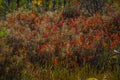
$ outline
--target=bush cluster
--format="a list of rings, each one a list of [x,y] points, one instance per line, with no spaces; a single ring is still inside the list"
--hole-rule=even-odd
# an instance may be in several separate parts
[[[38,14],[34,11],[26,12],[15,13],[11,15],[7,15],[7,20],[5,21],[1,20],[0,22],[0,26],[3,26],[7,32],[7,34],[3,36],[0,36],[0,79],[11,80],[13,79],[20,80],[23,78],[27,80],[26,77],[27,75],[27,78],[33,78],[33,76],[37,78],[39,73],[43,74],[38,70],[45,69],[46,67],[53,70],[58,67],[61,66],[71,71],[77,67],[79,66],[80,67],[86,64],[89,64],[92,68],[103,69],[103,71],[110,68],[106,65],[112,65],[110,64],[112,63],[108,64],[107,57],[111,55],[113,50],[115,49],[119,49],[120,45],[120,13],[119,11],[115,12],[110,12],[109,9],[106,15],[95,14],[91,17],[81,16],[73,18],[69,18],[63,19],[64,16],[60,14],[49,12],[43,15]],[[113,67],[112,67],[109,69],[113,69]],[[1,28],[0,31],[1,33]],[[37,67],[39,66],[40,68]],[[45,75],[48,76],[50,75]]]

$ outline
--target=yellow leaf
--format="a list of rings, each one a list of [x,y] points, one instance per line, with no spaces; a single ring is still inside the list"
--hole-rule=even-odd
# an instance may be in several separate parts
[[[2,4],[0,4],[0,9],[3,8]]]
[[[99,80],[96,78],[89,78],[86,80]]]
[[[33,3],[34,5],[38,5],[39,6],[40,5],[42,1],[40,0],[34,0]]]

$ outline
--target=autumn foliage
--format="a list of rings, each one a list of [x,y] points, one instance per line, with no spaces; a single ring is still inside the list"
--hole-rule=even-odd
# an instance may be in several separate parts
[[[16,61],[16,60],[21,63],[28,64],[26,65],[20,64],[18,65],[22,65],[18,68],[23,69],[24,66],[28,67],[32,65],[36,65],[37,64],[43,67],[48,66],[50,65],[54,67],[61,66],[61,64],[66,67],[66,68],[71,70],[77,66],[81,66],[85,63],[89,63],[91,65],[95,67],[95,65],[99,62],[91,63],[94,61],[100,60],[103,52],[108,51],[111,55],[111,51],[120,47],[120,11],[113,12],[113,11],[108,10],[105,15],[101,15],[97,13],[90,17],[88,17],[84,16],[84,15],[72,18],[68,18],[64,19],[60,12],[60,14],[51,12],[46,13],[42,15],[39,14],[34,11],[24,12],[16,13],[13,15],[7,15],[7,20],[1,20],[0,23],[0,30],[2,26],[5,28],[8,33],[5,37],[0,36],[0,58],[2,58],[0,65],[4,66],[3,72],[0,72],[0,76],[1,75],[5,76],[5,73],[8,73],[7,76],[11,71],[12,65],[10,64],[12,61]],[[9,63],[7,64],[11,66],[7,69],[7,65],[4,65],[4,61]],[[15,70],[18,66],[17,65],[16,63]],[[15,56],[17,57],[12,57]],[[2,69],[1,67],[0,70]],[[18,76],[20,75],[15,75]]]

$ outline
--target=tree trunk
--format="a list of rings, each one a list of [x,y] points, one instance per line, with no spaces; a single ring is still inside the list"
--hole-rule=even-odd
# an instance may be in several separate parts
[[[8,6],[10,5],[11,0],[7,0]]]
[[[16,4],[17,2],[17,8],[19,8],[20,4],[20,0],[17,0]]]

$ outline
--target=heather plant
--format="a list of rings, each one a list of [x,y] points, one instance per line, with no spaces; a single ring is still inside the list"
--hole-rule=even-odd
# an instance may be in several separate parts
[[[13,28],[18,31],[17,33],[25,30],[27,27],[28,29],[29,32],[27,33],[26,31],[26,35],[23,35],[29,38],[25,38],[29,40],[33,39],[31,38],[36,39],[38,35],[37,34],[39,30],[39,34],[43,34],[43,36],[39,36],[43,38],[42,42],[44,43],[42,43],[43,47],[43,51],[46,44],[51,45],[51,40],[54,40],[54,36],[59,36],[57,41],[56,39],[56,43],[53,43],[53,45],[59,45],[59,47],[63,47],[61,46],[65,45],[66,40],[70,39],[70,43],[68,43],[68,45],[72,45],[71,47],[71,49],[73,45],[74,46],[73,49],[71,50],[74,50],[74,47],[78,48],[78,50],[80,46],[81,46],[86,49],[88,49],[88,50],[93,48],[93,46],[97,46],[100,47],[99,42],[100,40],[101,42],[101,38],[104,39],[102,35],[104,35],[103,33],[104,32],[100,32],[100,31],[105,30],[107,29],[101,26],[103,26],[107,24],[99,25],[94,23],[94,21],[98,22],[99,23],[103,23],[101,17],[99,15],[95,15],[95,17],[93,18],[84,19],[86,20],[85,26],[81,24],[81,26],[83,27],[79,28],[80,27],[76,25],[80,24],[76,22],[72,19],[69,20],[68,23],[64,23],[64,20],[61,22],[55,22],[55,24],[57,23],[57,25],[51,27],[51,24],[47,24],[50,26],[43,25],[45,26],[44,28],[37,26],[39,27],[34,26],[36,25],[36,20],[37,22],[37,23],[41,25],[44,23],[41,23],[42,18],[38,18],[37,18],[36,14],[32,13],[30,19],[32,19],[30,22],[29,18],[24,18],[25,16],[27,17],[27,15],[19,15],[20,16],[18,21],[21,21],[19,24],[21,25],[22,19],[25,23],[26,21],[26,24],[22,24],[23,25],[29,25],[31,26],[25,27]],[[78,40],[78,36],[80,36],[81,42],[84,41],[97,40],[95,44],[89,43],[83,44],[76,41],[80,41]],[[66,37],[65,40],[59,41],[59,39],[64,38],[65,37]],[[105,47],[106,47],[108,43],[104,43],[106,44],[101,44]],[[72,30],[74,32],[71,35],[69,34]],[[49,17],[48,19],[45,19],[45,21],[49,21]],[[94,36],[98,38],[95,38],[90,35],[94,35]],[[94,34],[91,32],[91,33],[88,31],[92,31],[94,32]],[[64,31],[68,28],[66,27],[69,26],[67,31]],[[55,30],[57,30],[53,32],[55,33],[50,32],[54,30]],[[96,19],[97,16],[98,21],[94,20]],[[37,21],[40,19],[40,23]],[[79,43],[79,45],[76,45],[76,43]],[[100,28],[97,29],[98,25]],[[109,35],[106,35],[104,36],[108,36],[109,38]],[[81,32],[80,28],[81,29],[83,30]],[[119,36],[118,39],[116,40],[119,40]],[[97,34],[98,32],[100,33],[98,34]],[[76,37],[74,36],[75,34],[76,36]],[[107,38],[108,37],[104,38],[107,39]],[[120,41],[116,42],[119,43],[119,42]],[[34,21],[35,19],[35,22],[32,21]],[[56,31],[59,30],[61,31]],[[71,36],[66,36],[69,35]],[[91,36],[91,39],[88,38],[90,38]],[[23,18],[21,17],[23,16]],[[55,21],[54,19],[53,21]],[[92,22],[93,20],[93,24]],[[60,27],[57,27],[58,26]],[[93,27],[93,30],[92,29]],[[56,33],[58,34],[55,34]],[[82,34],[79,34],[80,33]],[[84,34],[86,35],[83,35]],[[52,36],[49,36],[50,35]],[[116,36],[117,38],[117,35]],[[87,40],[84,40],[85,39]]]

